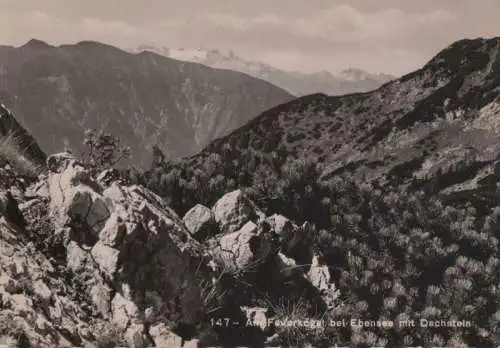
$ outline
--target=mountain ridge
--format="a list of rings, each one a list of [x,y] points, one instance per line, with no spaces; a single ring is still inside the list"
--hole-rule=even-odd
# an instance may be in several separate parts
[[[359,179],[388,180],[393,175],[406,182],[434,176],[439,170],[446,171],[472,154],[474,161],[500,149],[494,143],[496,130],[481,125],[474,119],[490,110],[489,120],[499,113],[500,108],[494,106],[500,103],[500,38],[484,39],[480,38],[458,41],[437,54],[421,68],[394,81],[385,84],[374,91],[349,94],[344,96],[330,96],[321,93],[301,97],[266,111],[229,135],[214,141],[198,154],[186,159],[187,164],[196,168],[212,155],[223,153],[227,147],[234,153],[251,151],[266,156],[278,152],[300,159],[314,159],[323,166],[322,178],[328,180],[344,173]],[[443,190],[448,186],[441,183]]]
[[[144,166],[149,163],[152,145],[158,145],[172,158],[194,154],[210,141],[237,128],[264,110],[293,98],[291,95],[267,82],[236,72],[215,70],[197,63],[179,62],[159,55],[149,54],[133,55],[113,46],[90,41],[56,47],[32,41],[18,48],[1,47],[0,52],[0,99],[10,106],[22,124],[30,130],[46,152],[55,152],[67,144],[76,151],[82,150],[81,142],[85,128],[103,129],[120,137],[132,147],[133,163]],[[58,139],[51,130],[57,130],[67,139]]]

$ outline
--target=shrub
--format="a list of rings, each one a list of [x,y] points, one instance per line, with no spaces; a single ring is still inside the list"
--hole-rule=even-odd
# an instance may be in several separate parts
[[[166,197],[180,215],[197,203],[210,206],[237,183],[267,215],[280,214],[292,219],[300,226],[305,220],[316,226],[318,233],[308,233],[317,252],[323,255],[332,275],[332,280],[340,290],[342,306],[333,311],[332,318],[356,317],[368,320],[393,319],[403,313],[411,318],[432,314],[431,307],[435,307],[443,320],[457,318],[470,319],[474,327],[455,332],[452,328],[415,328],[397,331],[375,329],[359,334],[348,328],[328,333],[335,341],[347,345],[355,341],[361,344],[383,344],[390,346],[444,344],[450,342],[473,345],[478,342],[488,346],[498,342],[496,330],[500,300],[498,285],[500,266],[498,259],[500,220],[500,208],[494,206],[499,201],[490,198],[500,196],[500,186],[492,187],[486,198],[481,190],[461,200],[441,201],[447,197],[435,195],[444,173],[438,172],[417,185],[407,185],[401,180],[374,180],[367,182],[362,178],[358,181],[349,172],[325,174],[313,161],[261,153],[254,147],[235,154],[235,146],[203,153],[199,156],[156,168],[144,182],[154,191]],[[489,329],[490,336],[484,336],[481,332]],[[300,338],[303,332],[291,332]],[[240,278],[239,274],[233,272],[234,278]],[[462,314],[467,309],[467,317]],[[292,308],[288,312],[297,312]]]
[[[310,318],[307,302],[303,297],[294,298],[282,297],[274,301],[270,299],[267,300],[267,304],[273,315],[273,322],[279,325],[274,325],[275,330],[285,345],[291,347],[304,346],[304,344],[313,341],[317,341],[324,327],[322,325],[318,327],[305,325],[306,320]]]
[[[24,152],[20,149],[19,143],[16,137],[13,133],[9,133],[8,135],[0,139],[0,167],[4,167],[7,163],[11,166],[14,172],[17,176],[22,177],[33,179],[37,178],[41,171],[41,168],[35,164],[26,157]]]
[[[85,133],[84,141],[84,145],[88,148],[87,152],[83,154],[83,162],[93,173],[97,173],[103,170],[114,166],[121,161],[129,158],[131,154],[130,148],[121,144],[120,138],[108,133],[101,131],[97,131],[89,128]]]
[[[209,317],[224,307],[225,297],[227,293],[227,290],[224,290],[221,283],[222,278],[226,275],[222,271],[219,276],[211,279],[204,279],[200,280],[199,285],[202,299],[203,303],[203,313]]]

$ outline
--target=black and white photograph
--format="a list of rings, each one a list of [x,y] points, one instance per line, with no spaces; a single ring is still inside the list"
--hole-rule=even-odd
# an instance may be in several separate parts
[[[500,348],[500,0],[0,0],[0,348],[482,348]]]

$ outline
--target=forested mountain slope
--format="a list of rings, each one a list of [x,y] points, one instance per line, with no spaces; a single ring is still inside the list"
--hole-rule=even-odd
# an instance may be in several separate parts
[[[132,151],[132,163],[145,166],[150,164],[152,145],[158,145],[172,158],[195,154],[211,141],[243,125],[264,110],[293,99],[290,94],[266,82],[241,73],[212,69],[199,64],[178,61],[151,53],[131,54],[97,42],[83,42],[73,45],[51,46],[42,41],[32,40],[19,48],[0,46],[0,100],[11,108],[20,122],[31,132],[43,150],[49,153],[57,152],[65,146],[77,151],[82,149],[83,134],[86,128],[99,129],[112,133],[128,143]]]

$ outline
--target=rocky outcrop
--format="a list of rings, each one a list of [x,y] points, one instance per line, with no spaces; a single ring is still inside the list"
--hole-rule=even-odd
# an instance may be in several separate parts
[[[102,192],[82,165],[67,154],[49,156],[48,165],[50,169],[49,182],[51,215],[58,231],[69,231],[67,245],[67,266],[81,279],[87,295],[103,316],[110,318],[135,346],[142,346],[136,342],[148,343],[148,336],[155,337],[146,327],[154,328],[158,325],[164,325],[166,330],[180,323],[193,324],[198,320],[201,312],[200,290],[195,280],[194,267],[203,260],[200,245],[193,239],[180,218],[155,195],[139,186],[123,187],[116,182]]]
[[[287,249],[293,249],[303,241],[304,230],[283,216],[266,217],[241,191],[234,191],[221,198],[212,209],[199,205],[195,206],[182,219],[159,197],[141,186],[126,186],[111,172],[94,179],[87,169],[69,153],[58,153],[47,158],[48,173],[14,199],[10,189],[0,190],[0,343],[15,338],[43,347],[109,346],[146,347],[196,347],[205,344],[262,344],[267,335],[276,334],[267,327],[265,320],[273,317],[269,310],[260,305],[268,300],[262,295],[278,297],[288,293],[286,286],[300,290],[307,288],[316,289],[318,299],[326,303],[334,288],[327,269],[316,260],[309,272],[293,255],[286,254]],[[223,315],[257,322],[252,328],[241,327],[237,334],[230,334],[220,328],[207,326],[207,317]],[[246,290],[241,284],[251,284],[252,298],[243,295]]]
[[[12,343],[14,347],[21,346],[29,342],[30,346],[45,347],[69,347],[82,346],[84,342],[94,342],[96,333],[92,333],[92,319],[85,310],[84,303],[75,301],[75,295],[69,285],[62,279],[54,277],[56,270],[48,258],[35,249],[32,243],[24,238],[20,232],[21,228],[1,217],[0,222],[0,343]]]

